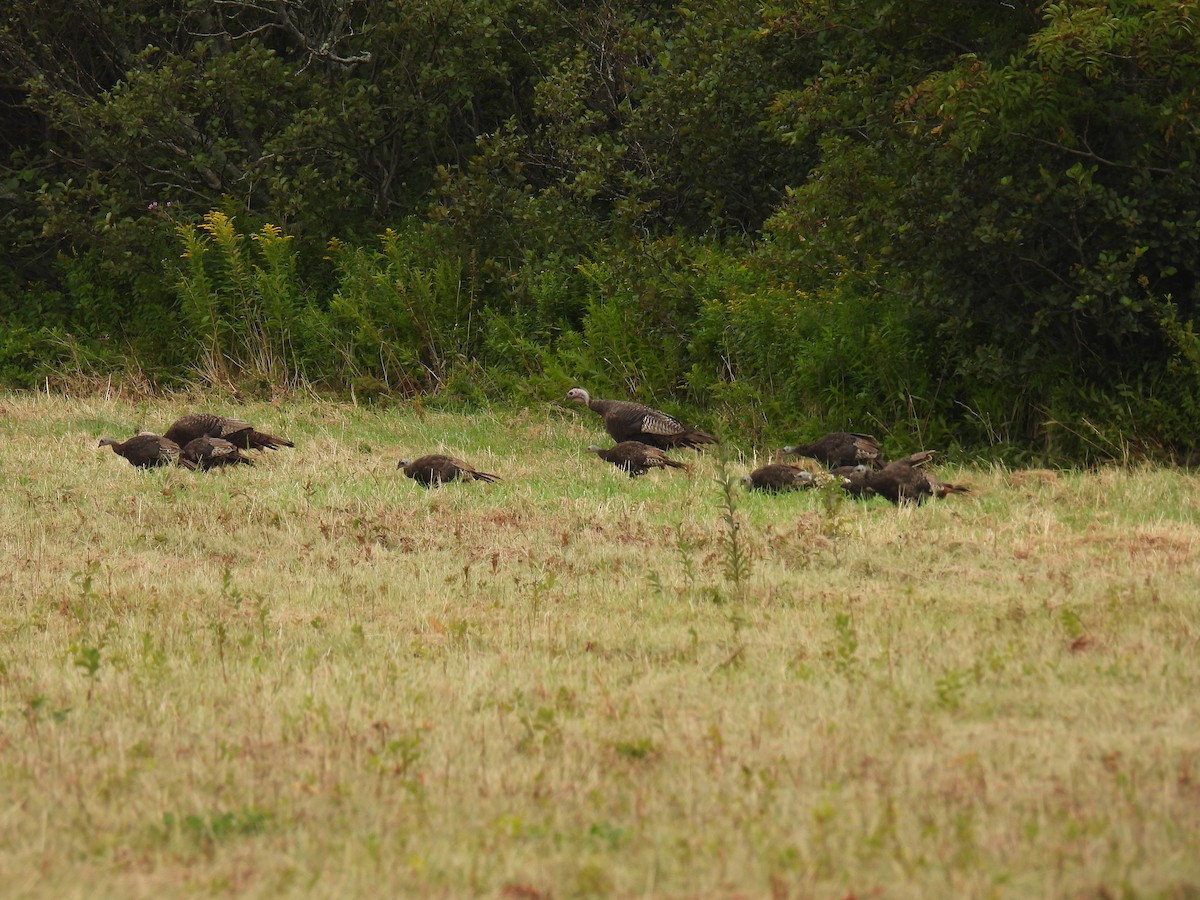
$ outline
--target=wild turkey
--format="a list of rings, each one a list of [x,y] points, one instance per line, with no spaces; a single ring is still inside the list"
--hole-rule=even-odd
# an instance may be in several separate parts
[[[627,472],[631,478],[638,477],[653,468],[676,468],[689,471],[690,467],[683,463],[670,459],[658,448],[639,441],[628,440],[617,443],[613,448],[605,449],[594,445],[587,448],[588,452],[596,453],[600,458]]]
[[[781,463],[773,463],[759,467],[744,477],[743,481],[748,488],[769,492],[778,492],[812,488],[816,486],[816,479],[813,473],[799,466]]]
[[[614,400],[593,400],[585,389],[576,387],[567,392],[566,399],[583,404],[602,416],[606,430],[616,442],[636,441],[664,450],[676,447],[687,447],[699,450],[703,445],[719,443],[717,438],[704,432],[689,428],[673,417],[644,405],[635,402]]]
[[[401,459],[398,464],[398,468],[402,469],[406,476],[428,487],[457,479],[493,482],[500,480],[497,475],[479,471],[462,460],[447,455],[432,454],[420,457],[414,460]]]
[[[875,493],[868,485],[868,477],[871,473],[871,468],[864,463],[859,463],[858,466],[840,466],[830,469],[830,473],[841,480],[841,488],[852,497],[869,497]],[[910,466],[922,466],[934,456],[934,450],[919,450],[914,454],[907,456],[896,462]]]
[[[235,465],[254,465],[253,461],[243,453],[235,444],[221,438],[201,437],[191,441],[182,449],[181,459],[192,462],[194,468],[204,471],[214,468]]]
[[[281,447],[294,447],[294,443],[283,438],[257,431],[254,427],[245,421],[204,413],[186,415],[172,424],[164,436],[184,447],[197,438],[207,437],[224,439],[241,449],[277,449]]]
[[[872,470],[864,464],[854,466],[839,466],[831,470],[832,474],[839,479],[841,486],[846,493],[852,497],[859,498],[871,495],[867,485],[867,477]]]
[[[945,483],[919,468],[932,458],[934,451],[920,451],[901,460],[893,461],[877,472],[869,472],[866,477],[866,485],[869,492],[882,496],[896,504],[905,503],[921,504],[932,495],[942,498],[951,493],[969,493],[969,487]]]
[[[151,432],[142,432],[122,442],[109,438],[101,438],[96,448],[111,446],[116,454],[126,459],[136,467],[145,469],[179,463],[187,468],[194,468],[194,464],[182,458],[180,446],[175,442]]]
[[[881,450],[878,440],[871,435],[845,432],[832,432],[812,442],[784,447],[783,453],[806,456],[817,460],[831,468],[864,464],[874,468],[881,468],[884,464],[881,458]]]

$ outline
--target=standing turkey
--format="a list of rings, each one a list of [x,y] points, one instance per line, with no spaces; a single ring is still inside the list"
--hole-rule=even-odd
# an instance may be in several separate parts
[[[920,504],[933,495],[942,499],[951,493],[969,493],[969,487],[942,482],[921,469],[932,457],[935,451],[920,451],[903,459],[891,462],[878,472],[868,472],[866,479],[867,491],[884,497],[895,504],[907,503]]]
[[[664,450],[680,447],[701,449],[703,445],[720,443],[716,437],[701,431],[687,427],[673,417],[645,405],[629,401],[592,399],[586,389],[575,387],[566,394],[566,400],[581,403],[601,415],[607,432],[616,442],[637,441]]]
[[[413,460],[401,459],[398,464],[398,468],[402,469],[406,476],[428,487],[455,480],[479,480],[487,482],[495,482],[501,479],[496,475],[479,471],[462,460],[444,454],[429,454]]]
[[[816,486],[816,479],[812,472],[799,466],[782,463],[771,463],[757,468],[744,477],[743,481],[748,488],[773,493],[812,488]]]
[[[231,442],[220,438],[200,437],[189,442],[182,450],[181,459],[191,462],[193,468],[203,471],[233,465],[254,465],[253,461]]]
[[[631,478],[635,478],[654,468],[676,468],[689,471],[689,466],[669,458],[658,448],[639,441],[627,440],[616,444],[613,448],[605,449],[594,445],[587,448],[588,452],[596,453],[600,458],[628,473]]]
[[[250,424],[242,420],[204,413],[185,415],[172,424],[164,436],[184,447],[197,438],[206,437],[223,439],[242,449],[250,450],[277,449],[281,447],[294,447],[294,443],[286,439],[258,431]]]
[[[828,467],[853,466],[864,464],[874,468],[880,468],[884,465],[878,440],[871,435],[846,432],[832,432],[810,443],[805,443],[784,447],[783,453],[809,457],[817,460]]]
[[[114,452],[127,460],[136,467],[144,469],[175,464],[180,464],[187,468],[195,468],[194,464],[181,457],[181,449],[176,442],[151,432],[142,432],[120,443],[112,438],[101,438],[96,448],[111,446]]]

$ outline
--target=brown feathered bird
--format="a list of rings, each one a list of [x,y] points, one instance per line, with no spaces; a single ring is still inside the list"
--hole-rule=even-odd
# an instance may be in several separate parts
[[[253,461],[231,442],[220,438],[200,437],[189,442],[181,451],[181,459],[192,463],[194,468],[202,471],[233,465],[254,465]]]
[[[164,437],[151,432],[142,432],[120,443],[112,438],[101,438],[97,447],[111,446],[114,452],[127,460],[136,467],[145,469],[160,466],[170,465],[178,463],[188,468],[195,468],[193,464],[181,457],[181,449],[177,443]]]
[[[588,452],[596,453],[600,458],[627,472],[631,478],[635,478],[654,468],[676,468],[688,471],[690,467],[683,463],[670,459],[658,448],[639,441],[629,440],[617,443],[614,447],[606,449],[594,445],[587,448]]]
[[[783,453],[809,457],[817,460],[831,468],[864,464],[874,468],[881,468],[883,464],[880,445],[877,439],[870,435],[846,432],[831,432],[812,442],[783,447]]]
[[[479,471],[462,460],[451,456],[440,454],[433,454],[420,457],[414,460],[401,459],[398,464],[398,468],[402,469],[406,476],[428,487],[455,480],[479,480],[487,482],[495,482],[500,480],[499,476]]]
[[[969,487],[943,482],[921,469],[934,456],[934,451],[920,451],[903,459],[891,462],[879,471],[866,473],[866,485],[869,492],[882,496],[896,504],[907,503],[921,504],[931,496],[943,498],[951,493],[970,493]]]
[[[617,442],[636,441],[664,450],[676,447],[687,447],[699,450],[703,445],[720,443],[715,436],[687,427],[674,417],[639,403],[628,401],[592,399],[585,389],[576,387],[570,390],[566,396],[567,400],[580,403],[601,415],[607,432]]]
[[[294,443],[284,438],[258,431],[250,424],[242,420],[204,413],[185,415],[172,424],[164,436],[184,447],[195,439],[202,437],[220,438],[233,444],[239,449],[274,450],[283,447],[294,447]]]
[[[743,481],[748,488],[769,492],[778,492],[814,488],[816,484],[816,479],[813,473],[799,466],[781,463],[771,463],[757,468],[744,477]]]
[[[839,466],[831,470],[832,474],[840,480],[840,485],[847,494],[853,497],[858,498],[869,496],[870,492],[867,486],[867,477],[872,470],[866,465],[856,465],[854,466]]]

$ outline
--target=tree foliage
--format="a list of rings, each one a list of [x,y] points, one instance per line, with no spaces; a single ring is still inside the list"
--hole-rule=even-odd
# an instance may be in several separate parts
[[[1142,0],[1111,4],[998,4],[990,18],[967,8],[943,7],[937,21],[918,4],[888,3],[857,20],[856,36],[802,92],[778,96],[774,112],[795,140],[817,139],[822,157],[811,178],[793,192],[769,225],[805,259],[869,276],[871,291],[894,292],[937,316],[936,339],[956,400],[992,429],[1022,443],[1050,438],[1046,420],[1109,418],[1132,397],[1164,397],[1187,403],[1195,378],[1173,386],[1162,363],[1178,352],[1162,321],[1169,312],[1191,322],[1196,312],[1197,190],[1195,163],[1198,136],[1188,112],[1200,83],[1193,4]],[[830,132],[866,96],[874,98],[856,129]],[[812,15],[785,23],[790,29],[813,27]],[[1136,422],[1149,435],[1155,424]]]

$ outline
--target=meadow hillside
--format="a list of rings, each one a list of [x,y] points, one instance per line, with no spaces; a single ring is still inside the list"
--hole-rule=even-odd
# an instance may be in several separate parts
[[[461,413],[296,400],[245,405],[198,397],[142,401],[8,394],[0,398],[0,863],[10,896],[630,897],[1195,897],[1200,890],[1200,483],[1181,469],[1026,470],[943,464],[938,472],[974,492],[917,508],[854,502],[826,490],[776,497],[723,489],[719,454],[683,454],[693,472],[655,472],[633,481],[583,451],[604,437],[597,416],[556,403]],[[297,444],[232,472],[137,471],[96,441],[164,428],[179,412],[199,408],[241,416]],[[505,480],[424,490],[395,471],[399,457],[438,450],[453,452]],[[726,474],[743,475],[754,459],[727,446]]]

